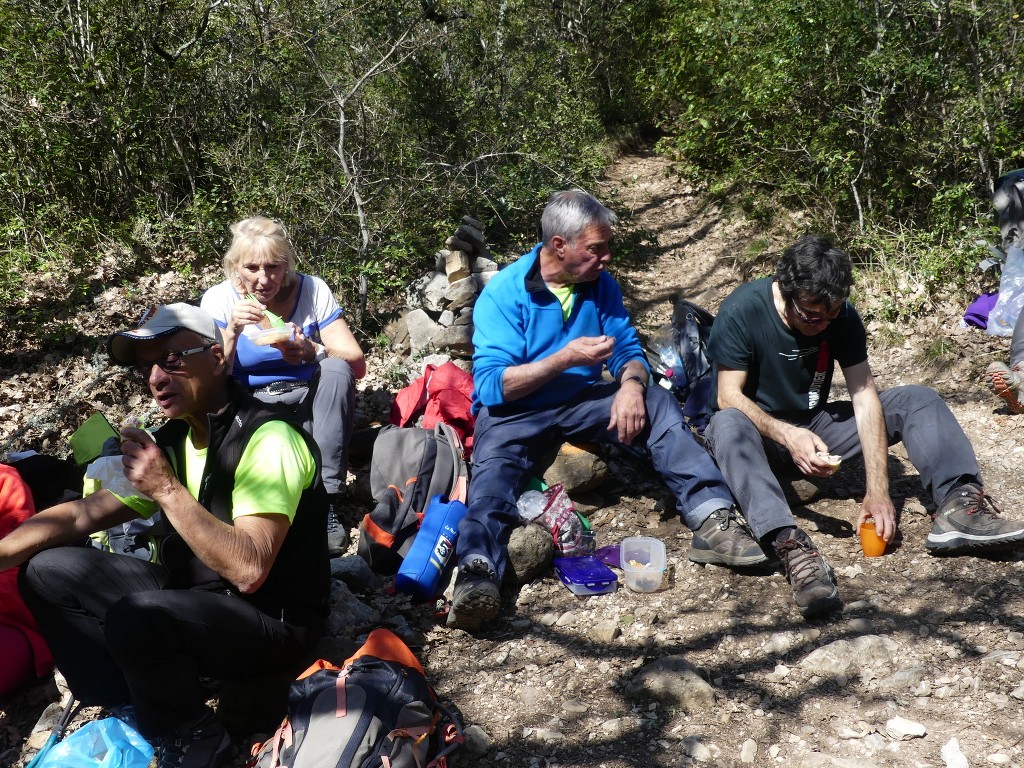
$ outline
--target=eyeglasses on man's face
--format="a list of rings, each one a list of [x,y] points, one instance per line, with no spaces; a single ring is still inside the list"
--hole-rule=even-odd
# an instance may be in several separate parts
[[[203,352],[213,346],[214,342],[210,342],[201,346],[179,351],[169,351],[162,357],[152,361],[135,365],[133,369],[143,382],[148,382],[154,366],[158,367],[166,373],[173,373],[181,369],[185,357]]]
[[[843,301],[838,302],[834,307],[826,312],[824,312],[817,308],[812,310],[802,305],[794,299],[791,299],[789,303],[793,310],[794,314],[799,321],[808,325],[817,325],[830,322],[837,318],[843,309],[845,302]]]

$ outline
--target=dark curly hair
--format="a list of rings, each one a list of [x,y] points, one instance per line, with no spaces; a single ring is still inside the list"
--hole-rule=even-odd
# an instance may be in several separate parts
[[[787,301],[800,298],[832,306],[848,298],[853,284],[852,264],[848,256],[824,236],[805,235],[784,251],[777,265],[775,276],[782,297]]]

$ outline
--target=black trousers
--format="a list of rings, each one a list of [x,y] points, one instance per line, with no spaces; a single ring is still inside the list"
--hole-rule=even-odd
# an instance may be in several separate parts
[[[206,697],[200,678],[227,679],[261,675],[293,666],[309,651],[319,634],[319,628],[297,627],[264,614],[242,598],[222,592],[169,588],[170,576],[166,568],[142,560],[83,547],[61,547],[37,553],[22,569],[18,585],[75,697],[91,705],[110,707],[130,703],[134,706],[141,733],[150,738],[164,734],[203,715]]]

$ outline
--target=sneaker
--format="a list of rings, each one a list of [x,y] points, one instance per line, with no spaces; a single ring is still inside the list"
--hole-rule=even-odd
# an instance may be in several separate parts
[[[796,604],[805,618],[839,609],[843,604],[839,596],[833,569],[826,563],[805,532],[798,528],[791,528],[785,540],[773,542],[773,547],[782,563],[784,572],[792,588]]]
[[[447,621],[448,626],[465,629],[476,629],[482,622],[493,618],[499,614],[501,605],[499,583],[495,572],[483,558],[477,557],[460,566],[453,589],[452,602]]]
[[[341,556],[348,547],[350,538],[347,527],[342,524],[341,517],[338,512],[340,505],[336,496],[331,496],[327,514],[327,535],[329,556],[333,558]]]
[[[231,741],[227,731],[213,712],[209,711],[198,722],[154,741],[156,768],[217,768],[230,759],[232,751]]]
[[[1024,405],[1019,399],[1022,386],[1024,386],[1024,367],[1021,363],[1015,364],[1012,368],[1001,362],[992,362],[983,375],[992,391],[1004,400],[1012,413],[1019,414],[1024,413]]]
[[[750,566],[766,562],[768,557],[753,537],[747,525],[738,518],[735,508],[724,508],[713,512],[703,524],[694,532],[688,557],[690,561],[702,564],[712,564],[735,567]]]
[[[1024,541],[1024,521],[1012,521],[999,519],[1000,512],[990,497],[986,495],[981,487],[975,484],[964,484],[950,492],[936,511],[932,529],[926,539],[925,546],[932,554],[945,555],[986,548],[990,549]]]

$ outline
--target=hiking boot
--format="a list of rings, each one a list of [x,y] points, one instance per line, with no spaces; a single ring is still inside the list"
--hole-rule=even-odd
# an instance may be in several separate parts
[[[461,565],[455,579],[451,607],[447,621],[448,626],[465,629],[476,629],[484,621],[494,618],[500,611],[501,603],[499,583],[495,572],[483,558],[476,557]]]
[[[833,569],[826,563],[805,532],[798,528],[792,528],[787,531],[787,538],[773,543],[773,547],[782,563],[784,572],[792,588],[796,604],[804,617],[814,616],[841,608],[842,602],[839,596]]]
[[[230,759],[232,752],[231,740],[225,728],[211,710],[198,721],[182,728],[168,735],[154,740],[156,764],[157,768],[218,768]]]
[[[755,539],[746,524],[739,519],[735,508],[724,508],[713,512],[701,526],[694,532],[688,557],[690,561],[702,564],[712,564],[735,567],[752,566],[766,562],[768,558]]]
[[[933,554],[940,555],[956,554],[972,550],[997,548],[1024,540],[1024,521],[1012,521],[999,519],[1000,512],[990,497],[986,495],[981,487],[975,484],[965,484],[956,488],[948,494],[936,511],[932,529],[926,539],[925,548]]]
[[[340,506],[337,495],[332,495],[328,506],[327,517],[327,529],[328,555],[333,558],[341,556],[348,547],[350,538],[347,527],[343,525],[338,510]]]
[[[1017,363],[1012,368],[1001,362],[993,362],[988,367],[983,377],[987,380],[988,386],[994,393],[1005,401],[1012,413],[1017,414],[1024,413],[1024,406],[1020,399],[1021,388],[1024,383],[1024,365]]]

